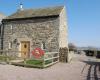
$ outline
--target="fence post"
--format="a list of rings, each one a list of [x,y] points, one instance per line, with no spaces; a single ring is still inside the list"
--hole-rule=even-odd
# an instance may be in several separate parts
[[[43,64],[42,64],[44,69],[45,65],[45,53],[43,56],[42,62],[43,60]]]
[[[26,64],[26,58],[24,58],[24,64]]]
[[[51,54],[52,58],[52,64],[53,62],[54,57],[53,59],[54,55],[54,54],[55,53]]]

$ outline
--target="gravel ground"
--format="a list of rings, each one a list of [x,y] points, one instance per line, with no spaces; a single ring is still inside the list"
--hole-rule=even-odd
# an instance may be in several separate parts
[[[83,55],[74,55],[74,56],[73,60],[69,63],[58,63],[48,68],[43,69],[31,68],[20,67],[11,65],[4,65],[0,64],[0,80],[100,80],[100,73],[98,69],[98,66],[92,65],[92,66],[89,64],[85,62],[82,62],[89,59],[89,60],[91,59]],[[94,71],[95,70],[97,71]]]

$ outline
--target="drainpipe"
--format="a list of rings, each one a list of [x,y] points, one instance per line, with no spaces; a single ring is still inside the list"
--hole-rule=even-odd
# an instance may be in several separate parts
[[[3,44],[4,32],[4,23],[2,21],[1,30],[1,50],[3,50]]]

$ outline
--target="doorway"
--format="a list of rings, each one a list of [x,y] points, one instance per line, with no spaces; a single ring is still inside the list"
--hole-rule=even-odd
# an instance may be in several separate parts
[[[24,58],[28,58],[30,55],[30,42],[28,41],[21,41],[21,57]]]

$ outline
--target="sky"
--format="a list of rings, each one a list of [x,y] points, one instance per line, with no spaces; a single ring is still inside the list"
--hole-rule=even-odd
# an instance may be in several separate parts
[[[82,47],[89,46],[100,47],[100,36],[99,38],[100,30],[100,0],[0,0],[0,12],[3,13],[8,16],[9,15],[15,12],[16,12],[19,7],[20,1],[23,5],[24,9],[34,8],[38,8],[52,6],[65,5],[67,14],[68,24],[68,41],[75,44],[77,46],[81,46],[79,47],[84,46]]]

